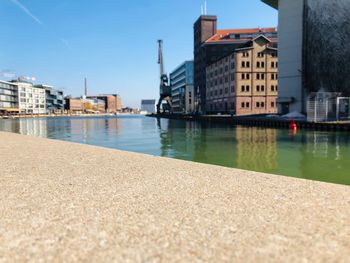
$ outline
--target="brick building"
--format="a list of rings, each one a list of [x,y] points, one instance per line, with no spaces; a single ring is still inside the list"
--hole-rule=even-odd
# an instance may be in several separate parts
[[[119,95],[115,94],[109,94],[105,95],[89,96],[86,98],[93,99],[103,100],[105,104],[105,108],[104,111],[108,113],[113,113],[120,112],[122,109],[121,99]]]
[[[230,54],[219,59],[215,62],[210,64],[206,67],[206,112],[211,113],[227,113],[239,115],[277,113],[277,107],[276,102],[278,91],[278,62],[276,44],[277,38],[268,38],[259,32],[261,29],[245,30],[244,42]],[[242,30],[230,31],[241,43]]]
[[[277,39],[277,32],[276,28],[266,28],[234,30],[217,30],[217,17],[215,16],[201,15],[194,25],[194,89],[198,106],[196,110],[203,113],[209,108],[206,106],[207,100],[207,89],[206,91],[207,80],[206,67],[212,64],[222,58],[228,56],[233,53],[236,49],[241,48],[246,46],[247,42],[255,38],[260,35],[264,35],[268,38],[273,39]]]

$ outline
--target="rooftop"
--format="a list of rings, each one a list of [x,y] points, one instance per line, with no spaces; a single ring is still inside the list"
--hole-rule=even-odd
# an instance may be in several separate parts
[[[218,30],[217,33],[207,40],[205,43],[209,44],[216,43],[239,43],[248,41],[253,39],[259,35],[263,35],[266,34],[268,35],[266,36],[272,40],[277,37],[277,29],[275,28],[250,28],[248,29],[234,29],[222,30]]]

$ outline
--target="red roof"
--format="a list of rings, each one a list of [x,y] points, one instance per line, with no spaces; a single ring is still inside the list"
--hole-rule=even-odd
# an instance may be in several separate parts
[[[238,39],[229,37],[230,35],[243,34],[248,34],[269,33],[276,33],[278,29],[274,28],[252,28],[248,29],[242,29],[222,30],[218,30],[217,33],[207,40],[205,43],[209,43],[228,42],[233,43],[238,42],[242,42],[247,41],[252,39],[252,37],[248,38],[242,38]]]

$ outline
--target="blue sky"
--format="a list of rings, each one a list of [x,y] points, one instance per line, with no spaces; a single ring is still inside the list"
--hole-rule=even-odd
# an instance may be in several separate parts
[[[19,76],[32,76],[37,78],[37,83],[49,84],[64,89],[65,93],[75,96],[82,96],[84,76],[88,78],[89,94],[116,93],[121,94],[124,106],[139,107],[141,98],[157,98],[159,84],[157,58],[157,39],[162,38],[164,42],[166,71],[169,72],[182,62],[193,58],[193,24],[200,14],[201,0],[45,0],[0,0],[0,30],[1,34],[0,49],[0,72],[8,70],[15,72]],[[257,0],[207,0],[208,14],[218,15],[218,29],[257,27],[273,27],[277,25],[277,12]]]

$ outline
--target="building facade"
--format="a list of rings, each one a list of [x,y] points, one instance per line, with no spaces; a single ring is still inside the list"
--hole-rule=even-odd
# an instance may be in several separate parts
[[[206,111],[209,113],[222,113],[240,115],[263,114],[268,114],[277,113],[277,106],[276,102],[278,91],[278,62],[276,44],[275,40],[271,40],[261,35],[247,42],[245,47],[236,49],[233,53],[220,59],[216,62],[208,66],[206,70],[207,88],[207,96]]]
[[[307,101],[310,93],[319,92],[332,92],[341,94],[341,96],[350,96],[350,50],[347,45],[350,41],[350,1],[346,0],[337,0],[333,1],[325,0],[261,0],[279,11],[279,58],[280,62],[279,73],[279,81],[280,85],[278,102],[280,113],[286,113],[295,111],[305,113],[307,110]]]
[[[207,81],[206,86],[206,96],[207,100],[206,105],[206,112],[213,114],[218,113],[241,115],[264,114],[270,114],[277,113],[277,107],[276,102],[278,91],[278,62],[276,44],[277,46],[277,38],[268,39],[263,34],[253,38],[254,34],[250,40],[230,54],[207,66],[206,71],[206,77]]]
[[[32,83],[16,81],[15,83],[18,85],[18,93],[19,109],[20,113],[27,114],[46,114],[46,92],[44,88],[40,88],[33,86],[33,84]]]
[[[170,75],[171,96],[172,106],[172,113],[192,113],[194,110],[194,100],[193,96],[194,92],[193,85],[193,61],[186,61],[174,70]]]
[[[15,113],[19,113],[18,96],[18,86],[15,84],[10,82],[2,81],[0,79],[0,114]]]
[[[197,111],[204,113],[208,107],[206,106],[207,98],[206,100],[207,91],[206,87],[207,83],[206,76],[206,67],[223,57],[229,55],[248,41],[262,34],[269,38],[277,38],[277,32],[276,28],[263,28],[234,30],[217,30],[217,16],[200,16],[194,25],[194,88],[196,97],[198,97],[198,102]]]
[[[40,88],[45,90],[46,102],[46,113],[49,114],[59,113],[63,113],[64,109],[64,103],[65,103],[63,91],[55,89],[54,87],[46,85],[35,85],[36,88]]]
[[[108,113],[116,113],[121,111],[122,107],[121,102],[121,98],[119,95],[115,94],[108,94],[106,95],[88,96],[86,97],[89,99],[94,99],[103,100],[105,105],[105,107],[104,111]]]
[[[82,113],[84,111],[84,107],[83,100],[80,98],[74,98],[66,97],[65,100],[65,110],[71,113]]]
[[[156,111],[156,100],[152,100],[146,99],[148,100],[142,100],[141,103],[141,110],[142,112],[146,112],[150,114],[151,113],[155,113]]]

